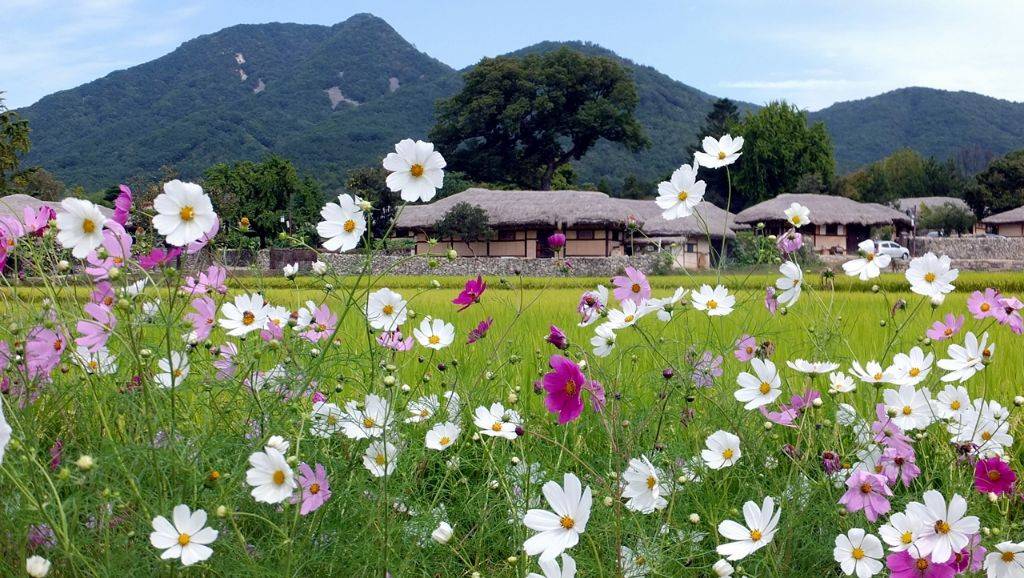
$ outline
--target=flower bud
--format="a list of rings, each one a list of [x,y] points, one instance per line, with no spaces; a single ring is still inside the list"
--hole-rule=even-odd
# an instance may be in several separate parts
[[[91,456],[83,454],[77,459],[75,463],[78,468],[83,471],[88,471],[94,467],[95,463],[94,459]]]
[[[436,542],[440,544],[447,544],[453,535],[453,528],[446,522],[442,521],[431,534],[431,538]]]

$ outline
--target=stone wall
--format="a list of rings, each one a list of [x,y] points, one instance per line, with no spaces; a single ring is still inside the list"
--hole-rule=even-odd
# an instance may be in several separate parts
[[[905,241],[912,255],[918,256],[930,252],[940,255],[947,255],[952,259],[956,267],[966,270],[1024,270],[1024,238],[1009,238],[1003,239],[987,237],[915,237]]]
[[[653,272],[657,264],[657,258],[654,254],[632,257],[580,257],[568,259],[569,269],[565,269],[558,259],[489,258],[459,257],[452,261],[442,257],[433,259],[437,266],[431,267],[428,258],[421,256],[417,257],[385,255],[374,257],[371,270],[375,274],[385,273],[399,275],[465,276],[476,275],[512,276],[520,273],[525,276],[581,276],[610,277],[621,273],[626,266],[633,266],[647,273]],[[343,254],[328,254],[320,256],[341,274],[356,274],[363,268],[365,258],[361,255]]]

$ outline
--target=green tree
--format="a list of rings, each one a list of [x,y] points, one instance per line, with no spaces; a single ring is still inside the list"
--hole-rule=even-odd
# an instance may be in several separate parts
[[[970,233],[973,229],[977,219],[973,212],[952,203],[945,203],[937,207],[924,206],[920,213],[917,225],[919,229],[925,229],[935,231],[940,231],[945,235]]]
[[[0,190],[4,190],[9,186],[11,177],[17,172],[20,161],[20,156],[25,154],[29,151],[31,146],[29,136],[30,129],[27,120],[23,119],[16,113],[7,109],[4,103],[1,91],[0,94]]]
[[[737,163],[733,175],[735,190],[733,210],[771,198],[781,193],[792,192],[806,175],[817,174],[824,185],[831,185],[835,164],[831,141],[822,122],[808,126],[806,113],[793,105],[783,102],[772,102],[755,113],[749,114],[736,125],[736,133],[744,137],[743,155]]]
[[[459,202],[450,209],[434,224],[435,236],[440,239],[449,239],[453,238],[468,241],[486,240],[492,237],[494,233],[489,224],[489,215],[485,209],[465,202]]]
[[[621,144],[634,152],[650,144],[633,114],[639,102],[635,85],[628,71],[613,60],[564,48],[557,51],[518,58],[512,57],[485,58],[465,75],[462,92],[438,104],[437,123],[431,132],[432,139],[444,150],[451,166],[481,181],[516,183],[521,186],[550,190],[557,169],[568,162],[579,159],[600,139]]]
[[[992,162],[985,171],[978,174],[976,178],[976,186],[968,188],[965,198],[975,213],[983,217],[1018,207],[1024,205],[1024,149],[1009,154]]]
[[[28,195],[44,201],[60,201],[67,186],[50,173],[39,167],[34,167],[17,173],[12,179],[13,191],[19,193]]]
[[[851,174],[839,179],[842,183],[836,187],[840,189],[848,187],[842,194],[866,202],[889,203],[899,198],[913,198],[925,196],[946,196],[960,198],[964,196],[966,183],[953,161],[940,162],[932,158],[925,158],[912,149],[904,148]]]

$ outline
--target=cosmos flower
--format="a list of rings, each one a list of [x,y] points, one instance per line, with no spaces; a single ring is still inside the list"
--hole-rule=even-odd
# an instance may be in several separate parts
[[[617,338],[612,325],[608,322],[599,326],[595,330],[595,335],[591,338],[590,342],[593,347],[593,354],[599,357],[606,357],[612,352],[615,346]]]
[[[594,290],[588,291],[582,294],[577,307],[577,310],[581,317],[579,326],[583,327],[589,325],[598,319],[608,304],[609,291],[605,286],[600,285]]]
[[[774,363],[769,360],[755,358],[750,361],[750,365],[754,373],[742,372],[737,376],[737,384],[741,387],[733,394],[737,400],[745,403],[745,409],[754,409],[772,403],[781,393],[781,379]]]
[[[392,474],[397,464],[398,448],[389,442],[386,441],[376,440],[369,445],[364,453],[363,460],[364,467],[375,477],[382,477]]]
[[[960,330],[964,322],[964,315],[956,316],[949,312],[942,321],[935,321],[926,333],[927,337],[935,341],[943,341],[951,338]]]
[[[726,520],[721,522],[718,527],[719,534],[733,542],[721,544],[716,548],[718,555],[723,556],[728,560],[734,561],[742,559],[769,544],[773,540],[778,524],[781,513],[781,508],[776,511],[774,501],[770,496],[764,498],[762,505],[758,507],[757,502],[749,501],[744,504],[743,510],[746,527],[732,520]]]
[[[96,205],[88,201],[75,198],[66,198],[61,203],[61,211],[57,212],[56,219],[58,229],[57,240],[65,248],[71,250],[74,257],[82,260],[103,243],[103,232],[107,219]]]
[[[479,322],[477,326],[471,330],[467,336],[467,344],[472,344],[482,339],[486,336],[494,321],[492,317],[489,317]]]
[[[90,351],[94,352],[105,347],[117,323],[116,318],[110,309],[95,303],[88,303],[83,306],[83,311],[91,317],[91,319],[81,320],[76,324],[76,329],[80,336],[75,340],[76,344],[86,348]]]
[[[522,519],[524,526],[538,533],[524,541],[524,549],[529,556],[539,555],[541,561],[552,560],[578,543],[580,534],[584,532],[591,513],[592,495],[590,487],[584,488],[575,474],[565,472],[562,486],[552,480],[544,484],[542,491],[552,511],[531,508]]]
[[[692,165],[683,165],[674,171],[669,180],[658,183],[658,197],[654,200],[662,212],[662,217],[667,220],[672,220],[691,216],[696,206],[702,202],[705,193],[706,183],[696,178],[698,167],[696,162]]]
[[[979,459],[975,465],[974,485],[977,490],[982,493],[1007,494],[1012,493],[1016,479],[1016,474],[1000,456],[993,456],[985,459]]]
[[[951,578],[956,574],[956,570],[949,563],[935,563],[926,556],[919,554],[915,551],[905,550],[888,555],[886,559],[886,565],[890,572],[890,578]]]
[[[972,377],[979,371],[983,370],[987,362],[991,359],[995,349],[995,343],[988,344],[988,332],[984,333],[980,339],[972,332],[967,332],[964,345],[952,344],[947,349],[948,358],[939,360],[936,365],[949,373],[942,376],[942,381],[947,382],[957,381],[963,383]]]
[[[148,271],[169,263],[175,260],[181,253],[181,249],[177,248],[166,249],[162,247],[155,247],[149,253],[139,256],[138,261],[141,268]]]
[[[119,187],[119,193],[114,203],[115,208],[112,220],[123,226],[127,224],[132,206],[133,202],[133,195],[131,190],[127,185],[121,184]]]
[[[801,234],[792,229],[779,236],[776,244],[784,258],[800,250],[803,246],[803,239]]]
[[[794,306],[801,294],[803,281],[803,272],[799,265],[792,261],[786,261],[780,266],[779,271],[782,276],[776,280],[776,288],[780,291],[777,295],[778,303],[787,306]]]
[[[461,431],[457,424],[450,422],[443,422],[435,425],[426,433],[425,440],[425,446],[429,449],[440,451],[444,450],[451,446],[457,439]]]
[[[735,348],[733,353],[735,358],[742,362],[747,362],[754,358],[757,352],[757,342],[756,338],[747,334],[743,334],[736,342],[734,345]]]
[[[994,316],[996,311],[1002,309],[1002,298],[997,290],[990,288],[986,288],[984,292],[978,291],[974,291],[968,299],[967,304],[968,311],[978,320]]]
[[[544,573],[543,576],[532,572],[527,575],[527,578],[575,578],[577,570],[576,562],[570,555],[562,553],[561,557],[562,561],[562,567],[560,568],[556,559],[544,560],[538,560],[538,565]]]
[[[305,516],[319,509],[331,496],[330,486],[326,471],[322,464],[316,464],[315,470],[305,463],[301,463],[298,468],[299,472],[298,481],[301,493],[293,498],[293,501],[301,501],[300,515]]]
[[[479,303],[481,297],[485,291],[487,286],[481,275],[478,275],[476,279],[471,279],[467,280],[464,287],[458,296],[452,300],[452,303],[460,306],[458,311],[463,311],[474,304]]]
[[[859,469],[854,471],[846,481],[847,491],[839,500],[839,504],[844,505],[849,512],[854,512],[863,510],[868,520],[872,522],[876,521],[879,516],[890,511],[891,505],[888,498],[892,496],[892,492],[887,484],[887,480],[885,476]]]
[[[799,228],[803,226],[811,224],[809,208],[794,201],[784,212],[787,221],[795,228]]]
[[[722,430],[718,430],[707,438],[705,443],[707,449],[701,451],[701,455],[706,465],[710,468],[716,470],[734,465],[741,458],[740,440],[736,435]]]
[[[931,251],[922,256],[912,259],[905,274],[906,278],[911,283],[911,292],[931,298],[942,297],[956,288],[951,284],[958,277],[958,269],[951,269],[951,260],[945,255],[938,257]]]
[[[583,391],[591,389],[590,382],[576,363],[561,355],[551,355],[549,361],[550,371],[542,377],[543,386],[547,393],[545,403],[549,412],[558,414],[558,423],[561,425],[577,419],[581,414],[584,406],[582,395]]]
[[[153,225],[159,234],[165,236],[166,243],[175,247],[183,247],[200,239],[215,224],[217,217],[214,211],[210,198],[198,184],[186,183],[176,179],[163,184],[163,192],[154,199],[153,207],[157,214],[153,218]]]
[[[966,499],[955,493],[948,504],[937,490],[928,490],[923,494],[924,503],[912,502],[907,505],[908,515],[915,516],[923,522],[923,530],[915,543],[921,556],[929,556],[932,563],[941,564],[948,562],[955,552],[967,547],[971,535],[976,534],[979,530],[979,519],[975,516],[966,516],[967,504]]]
[[[396,331],[407,320],[408,314],[407,302],[397,293],[388,288],[381,288],[370,294],[368,298],[366,313],[367,318],[372,328],[385,331]]]
[[[152,520],[153,531],[150,535],[150,542],[153,547],[163,551],[161,558],[165,560],[179,558],[184,567],[207,560],[214,553],[208,545],[217,539],[219,531],[206,527],[207,517],[206,511],[199,509],[193,511],[187,506],[182,504],[175,507],[172,514],[173,524],[161,515]]]
[[[513,440],[519,436],[517,429],[521,426],[522,420],[518,413],[510,409],[506,410],[502,404],[494,403],[489,407],[480,406],[475,410],[474,423],[479,429],[479,433],[486,436],[503,438]]]
[[[559,350],[566,350],[569,346],[569,342],[567,337],[563,331],[555,325],[550,325],[548,336],[545,337],[545,341],[551,344]]]
[[[626,267],[624,275],[617,276],[612,279],[612,283],[614,287],[613,294],[620,302],[629,301],[638,306],[643,304],[651,297],[651,290],[649,282],[646,276],[640,271],[632,267]]]
[[[424,347],[431,349],[438,350],[445,348],[454,341],[455,330],[453,325],[440,319],[433,319],[427,315],[422,321],[419,327],[413,330],[413,334],[418,342]]]
[[[350,250],[356,247],[366,230],[366,220],[362,210],[358,205],[357,199],[347,194],[340,194],[337,203],[328,203],[322,208],[320,213],[323,220],[317,224],[317,233],[324,239],[323,246],[325,250],[342,252]]]
[[[1005,541],[996,544],[993,551],[986,556],[984,562],[984,567],[989,578],[1024,578],[1024,542],[1016,543]]]
[[[887,268],[891,263],[891,258],[889,255],[878,253],[877,248],[873,240],[868,239],[861,242],[858,246],[858,252],[862,256],[842,264],[844,272],[849,276],[856,277],[863,281],[869,280],[878,277],[883,269]]]
[[[266,446],[265,451],[252,453],[249,458],[250,468],[246,473],[246,483],[253,488],[251,494],[256,501],[271,504],[280,503],[291,497],[298,484],[294,477],[294,472],[287,462],[284,455],[278,449]]]
[[[268,324],[268,307],[263,298],[259,293],[237,295],[232,302],[223,303],[220,310],[222,317],[218,320],[218,324],[227,331],[228,335],[238,337],[243,336],[251,332],[265,329]]]
[[[833,555],[845,575],[850,576],[855,574],[860,578],[869,578],[881,572],[883,565],[879,560],[885,555],[880,540],[875,536],[867,533],[861,528],[852,528],[847,533],[836,536]]]
[[[717,139],[707,135],[702,141],[702,151],[694,152],[694,160],[701,166],[714,169],[724,167],[733,163],[739,158],[744,142],[743,136],[733,138],[729,133]]]
[[[736,302],[735,297],[729,293],[727,289],[721,285],[712,288],[708,285],[704,284],[696,291],[691,292],[691,303],[694,308],[701,311],[705,311],[709,316],[725,316],[732,312]]]
[[[176,351],[170,351],[170,357],[161,359],[157,362],[161,372],[154,376],[157,383],[161,388],[170,388],[177,387],[188,377],[190,368],[188,358],[186,354]]]
[[[664,496],[669,493],[669,489],[665,484],[663,472],[654,466],[646,456],[630,459],[628,467],[622,476],[623,484],[622,497],[626,499],[626,509],[647,514],[663,509],[667,506],[667,501]]]
[[[387,155],[383,162],[383,167],[390,172],[386,180],[387,187],[393,192],[400,192],[401,197],[405,202],[429,201],[435,196],[436,190],[442,188],[446,162],[440,153],[435,151],[432,143],[404,139],[395,145],[395,152]]]

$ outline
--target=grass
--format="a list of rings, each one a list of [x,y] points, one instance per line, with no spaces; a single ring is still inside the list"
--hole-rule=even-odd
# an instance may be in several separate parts
[[[733,400],[737,374],[746,368],[732,356],[733,343],[744,332],[775,344],[773,358],[784,370],[783,397],[828,385],[785,369],[784,360],[883,361],[916,345],[944,358],[947,344],[922,342],[924,329],[947,312],[964,313],[967,287],[1024,285],[1019,275],[963,274],[959,291],[937,309],[904,289],[902,277],[883,277],[875,294],[868,285],[837,277],[835,291],[810,274],[804,297],[784,315],[769,316],[762,305],[763,289],[776,275],[724,275],[721,281],[738,293],[736,312],[715,319],[695,310],[682,311],[668,325],[648,317],[634,330],[622,331],[614,355],[600,360],[589,353],[592,328],[577,328],[575,308],[581,289],[604,279],[492,279],[482,302],[460,313],[450,302],[465,279],[401,278],[379,279],[374,285],[400,289],[418,318],[429,314],[454,323],[457,336],[454,345],[435,353],[422,348],[395,354],[375,347],[361,314],[348,301],[365,287],[350,279],[336,279],[326,295],[317,279],[238,278],[231,291],[261,290],[270,302],[295,310],[307,300],[326,301],[342,319],[336,343],[313,346],[290,335],[278,345],[250,338],[240,344],[239,367],[266,370],[282,364],[287,373],[282,388],[294,392],[323,391],[338,405],[372,392],[386,397],[399,412],[417,396],[454,389],[463,400],[462,435],[451,449],[441,454],[423,448],[424,424],[396,424],[401,451],[393,475],[373,479],[361,464],[366,441],[309,437],[309,396],[284,399],[269,387],[255,393],[236,380],[216,380],[213,353],[201,345],[190,352],[191,372],[184,385],[170,392],[152,386],[155,359],[180,348],[186,299],[156,287],[121,309],[111,348],[118,353],[119,371],[113,378],[90,376],[68,363],[35,403],[18,410],[10,401],[3,406],[16,434],[1,468],[0,490],[6,497],[0,527],[0,574],[21,572],[29,525],[47,523],[57,531],[57,547],[43,551],[61,575],[162,574],[280,576],[284,575],[413,576],[521,576],[539,569],[520,549],[531,533],[519,521],[526,506],[547,508],[537,486],[573,471],[595,492],[593,516],[572,552],[584,576],[615,576],[621,545],[642,553],[652,576],[708,576],[720,538],[714,528],[724,519],[739,519],[743,502],[773,495],[782,505],[781,529],[772,544],[739,563],[750,577],[838,575],[831,553],[834,535],[854,526],[878,532],[862,513],[844,514],[836,504],[842,492],[821,470],[818,456],[827,449],[855,462],[858,445],[850,431],[835,424],[837,403],[851,403],[867,418],[882,391],[861,383],[855,393],[824,397],[824,406],[804,414],[798,428],[764,428],[765,419]],[[272,434],[284,435],[301,461],[326,465],[334,494],[323,509],[303,518],[291,504],[280,508],[254,503],[245,484],[246,458]],[[719,471],[699,470],[701,480],[678,484],[667,509],[647,515],[626,511],[618,497],[618,478],[629,458],[646,455],[673,480],[698,463],[706,436],[720,428],[740,435],[744,457],[733,467]],[[1019,539],[1021,515],[1005,501],[990,503],[970,488],[971,471],[959,464],[940,425],[915,444],[923,474],[908,488],[895,489],[894,510],[931,488],[970,497],[970,513]],[[609,402],[602,414],[587,409],[578,421],[559,427],[533,388],[554,349],[543,340],[553,323],[570,336],[570,357],[588,360],[587,375],[605,385]],[[181,503],[206,510],[220,534],[210,561],[184,572],[149,545],[150,520]],[[971,330],[989,329],[998,346],[993,363],[968,383],[972,396],[996,399],[1008,406],[1019,392],[1024,346],[1004,328],[969,320]],[[79,287],[7,287],[4,308],[13,320],[0,336],[11,343],[39,319],[43,296],[58,306],[60,323],[73,328],[85,290]],[[497,401],[513,406],[525,417],[526,435],[517,440],[473,439],[472,409]],[[724,372],[708,390],[689,385],[692,352],[722,355]],[[656,296],[680,284],[690,289],[716,276],[653,277]],[[446,547],[431,541],[428,535],[442,518],[453,524],[455,536]],[[488,316],[495,324],[484,341],[466,346],[465,333]],[[141,300],[161,298],[161,315],[149,321],[141,318]],[[63,466],[51,472],[48,451],[57,438],[64,442]],[[81,453],[94,457],[97,467],[83,472],[72,464]],[[939,390],[939,369],[923,385]],[[129,387],[131,375],[142,376],[141,388]],[[218,330],[210,341],[219,344],[227,340]],[[672,380],[662,377],[667,366],[676,370]]]

